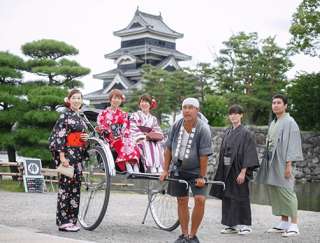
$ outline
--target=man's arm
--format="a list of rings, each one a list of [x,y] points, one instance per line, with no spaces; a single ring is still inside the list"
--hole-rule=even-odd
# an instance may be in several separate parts
[[[200,156],[200,177],[205,177],[207,173],[208,160],[208,156],[206,155],[204,156]]]
[[[169,169],[170,163],[172,158],[171,149],[170,150],[167,146],[167,148],[165,148],[164,157],[164,164],[163,171],[159,179],[161,180],[159,181],[163,181],[166,177],[167,179],[167,177],[169,173]]]
[[[290,178],[292,177],[292,163],[291,161],[287,161],[286,163],[285,172],[285,178],[289,179]]]
[[[162,168],[166,171],[169,171],[169,168],[172,157],[171,150],[168,148],[166,148],[164,154],[164,168]]]
[[[199,179],[198,177],[196,180],[196,185],[197,187],[201,187],[205,186],[205,179],[204,179],[207,173],[208,160],[208,156],[206,155],[202,155],[204,156],[200,156],[200,161],[199,159],[200,165]]]

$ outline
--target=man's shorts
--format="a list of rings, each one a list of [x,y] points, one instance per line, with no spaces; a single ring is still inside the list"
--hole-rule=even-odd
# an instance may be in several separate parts
[[[172,172],[172,174],[170,174],[170,178],[179,179],[185,180],[194,183],[189,183],[189,187],[187,188],[185,183],[182,183],[169,181],[168,190],[168,194],[172,196],[179,197],[184,197],[189,196],[189,189],[190,187],[193,195],[193,196],[200,195],[207,196],[208,192],[208,185],[203,186],[205,187],[199,188],[201,187],[196,187],[194,182],[197,177],[198,179],[198,175],[183,172],[179,172],[179,176],[174,176]]]

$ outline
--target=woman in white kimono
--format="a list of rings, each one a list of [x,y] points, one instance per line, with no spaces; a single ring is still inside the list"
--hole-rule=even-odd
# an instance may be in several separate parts
[[[156,101],[149,95],[142,95],[139,100],[139,106],[140,110],[132,114],[130,120],[131,128],[130,126],[132,136],[137,143],[140,147],[142,151],[141,159],[144,166],[144,172],[158,173],[162,172],[163,156],[163,150],[162,141],[164,137],[156,117],[150,114],[150,110],[156,108]]]

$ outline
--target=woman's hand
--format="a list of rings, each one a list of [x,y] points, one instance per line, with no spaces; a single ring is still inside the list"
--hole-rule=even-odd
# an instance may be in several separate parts
[[[65,167],[69,167],[70,166],[69,161],[70,160],[63,158],[65,159],[62,159],[60,160],[62,165]]]

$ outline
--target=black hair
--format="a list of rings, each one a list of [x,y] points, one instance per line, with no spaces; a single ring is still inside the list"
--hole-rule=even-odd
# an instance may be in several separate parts
[[[272,101],[277,98],[282,100],[285,106],[288,102],[288,100],[286,96],[282,94],[277,94],[272,97]]]
[[[230,105],[228,113],[229,115],[232,114],[243,114],[244,112],[243,108],[241,108],[243,107],[237,104],[235,104],[231,106]]]

